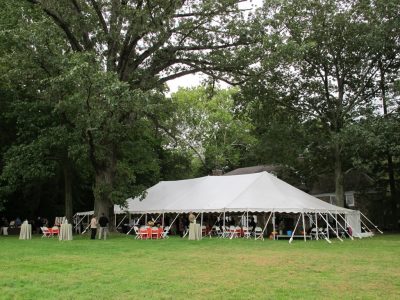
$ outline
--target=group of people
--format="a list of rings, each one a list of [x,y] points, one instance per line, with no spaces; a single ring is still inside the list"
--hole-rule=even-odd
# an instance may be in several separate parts
[[[107,217],[106,217],[103,212],[101,216],[97,221],[97,218],[94,214],[92,217],[90,223],[91,234],[91,238],[92,240],[96,239],[97,229],[99,226],[99,239],[103,239],[101,238],[103,237],[105,241],[107,239],[108,227],[109,221]]]
[[[0,220],[0,234],[7,235],[8,235],[11,230],[20,228],[22,224],[22,221],[20,217],[16,217],[15,219],[11,219],[10,221],[5,217],[1,217]],[[32,231],[37,233],[38,234],[42,233],[41,232],[41,227],[47,227],[49,226],[49,222],[47,218],[38,217],[34,220],[28,220],[28,222],[32,227]]]

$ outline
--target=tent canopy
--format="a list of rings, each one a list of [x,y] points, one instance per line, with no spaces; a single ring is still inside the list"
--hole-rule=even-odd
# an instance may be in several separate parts
[[[178,213],[199,212],[267,212],[294,213],[309,212],[307,213],[320,212],[343,213],[351,215],[354,211],[329,204],[298,189],[266,172],[261,173],[229,176],[208,176],[199,178],[175,181],[162,181],[148,189],[145,196],[142,200],[138,197],[128,199],[126,207],[115,206],[114,213],[121,213],[125,211],[132,213]]]

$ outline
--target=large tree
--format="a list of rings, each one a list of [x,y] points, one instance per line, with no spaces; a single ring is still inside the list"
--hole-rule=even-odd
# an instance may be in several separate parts
[[[343,173],[343,144],[341,134],[343,129],[354,120],[363,116],[365,111],[373,109],[373,100],[380,87],[375,84],[379,68],[380,57],[377,53],[376,28],[368,23],[367,16],[371,11],[371,1],[297,0],[273,1],[265,1],[263,15],[265,32],[270,33],[265,36],[263,46],[260,53],[265,59],[259,67],[264,71],[263,76],[257,79],[256,84],[252,88],[258,91],[257,97],[265,101],[284,107],[301,115],[304,121],[312,119],[317,120],[323,127],[328,136],[327,144],[332,154],[333,167],[335,175],[336,199],[338,205],[344,206]],[[394,6],[398,10],[398,3]],[[384,30],[379,34],[385,34]]]
[[[154,1],[135,1],[123,0],[119,1],[73,0],[54,1],[46,0],[28,0],[33,9],[40,11],[53,21],[56,30],[62,34],[69,52],[77,55],[66,55],[66,59],[70,60],[70,69],[65,71],[67,75],[61,75],[59,84],[64,84],[66,79],[71,88],[66,106],[72,102],[84,109],[84,115],[72,115],[80,111],[71,109],[70,120],[83,131],[90,159],[95,175],[95,213],[109,213],[117,196],[124,197],[117,186],[121,186],[125,177],[134,179],[135,175],[130,172],[126,174],[128,169],[122,158],[128,149],[121,142],[123,129],[138,133],[148,126],[146,119],[153,120],[157,119],[155,106],[163,100],[153,90],[163,88],[166,81],[191,73],[202,72],[221,79],[226,72],[239,71],[247,56],[240,55],[248,51],[249,30],[235,0],[203,1],[162,0]],[[133,154],[130,161],[143,162],[140,157]],[[137,142],[134,146],[140,146],[143,136]],[[236,56],[231,53],[233,48],[237,49]],[[150,152],[138,147],[144,154]],[[121,101],[126,104],[120,110]]]

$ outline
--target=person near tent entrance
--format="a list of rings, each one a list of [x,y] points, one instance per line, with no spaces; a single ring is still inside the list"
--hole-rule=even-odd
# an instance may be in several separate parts
[[[91,221],[90,220],[91,235],[91,239],[94,240],[96,236],[97,230],[97,220],[95,215],[93,215]]]

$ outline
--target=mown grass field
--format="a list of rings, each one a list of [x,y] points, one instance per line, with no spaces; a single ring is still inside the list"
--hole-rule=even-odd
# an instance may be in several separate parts
[[[172,237],[166,240],[135,240],[131,237],[114,235],[108,240],[89,240],[87,236],[77,237],[72,241],[61,242],[56,239],[41,239],[39,235],[28,241],[20,240],[16,237],[0,237],[0,299],[271,299],[400,299],[400,235],[385,235],[372,238],[352,241],[348,239],[341,243],[335,239],[331,245],[323,241],[295,241],[290,246],[287,241],[224,240],[215,238],[198,241],[190,241]]]

